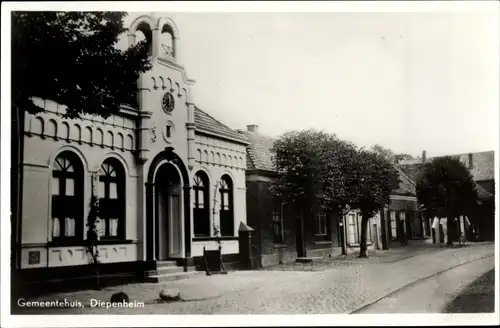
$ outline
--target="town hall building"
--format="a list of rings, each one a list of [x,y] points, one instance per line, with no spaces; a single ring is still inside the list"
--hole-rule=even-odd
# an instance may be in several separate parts
[[[150,45],[151,70],[141,75],[138,82],[139,93],[137,106],[123,105],[119,113],[106,118],[84,115],[79,119],[64,119],[65,106],[46,99],[34,100],[46,110],[36,115],[26,114],[24,142],[23,183],[23,213],[18,234],[18,252],[17,267],[27,280],[43,277],[47,280],[85,274],[92,262],[86,248],[87,225],[92,196],[99,198],[100,208],[98,225],[99,237],[99,256],[103,273],[114,274],[118,272],[157,274],[160,263],[167,263],[181,271],[189,271],[203,254],[203,248],[214,249],[218,246],[215,237],[220,234],[223,255],[238,254],[238,228],[241,222],[246,223],[246,197],[245,180],[247,139],[229,128],[198,107],[193,99],[195,81],[188,78],[185,69],[180,63],[180,34],[172,19],[151,15],[138,16],[128,27],[128,45],[136,44],[138,35],[142,34]]]

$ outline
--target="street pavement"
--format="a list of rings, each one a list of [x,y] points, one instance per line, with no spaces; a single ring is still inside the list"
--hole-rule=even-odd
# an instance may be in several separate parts
[[[399,293],[400,297],[405,297],[406,303],[405,311],[441,312],[442,304],[452,296],[441,297],[439,293],[446,295],[446,291],[435,288],[428,289],[441,281],[448,281],[455,286],[464,287],[482,273],[488,271],[494,261],[494,243],[476,245],[472,244],[461,248],[440,248],[432,247],[401,250],[384,257],[375,255],[368,259],[355,259],[333,260],[310,270],[298,267],[294,270],[235,271],[225,275],[205,276],[201,275],[189,279],[159,284],[132,284],[120,287],[107,288],[99,291],[92,290],[80,292],[41,296],[30,300],[79,300],[87,305],[83,308],[25,308],[15,313],[52,314],[344,314],[368,311],[370,304],[374,304],[369,311],[394,312],[394,295],[409,285],[419,283],[428,284],[427,292],[423,289],[411,289],[417,297]],[[114,308],[90,307],[89,303],[92,298],[108,302],[113,293],[120,290],[126,292],[132,300],[144,302],[145,307],[125,308]],[[164,288],[177,288],[183,301],[168,303],[157,302],[159,292]],[[392,301],[378,301],[385,298],[392,295]],[[431,300],[433,306],[425,307],[427,300]],[[456,269],[465,264],[464,269]],[[429,278],[438,274],[434,280]],[[449,269],[449,273],[441,272]]]
[[[467,313],[494,312],[495,284],[495,271],[493,268],[470,284],[464,289],[446,306],[445,311],[447,313]]]
[[[494,257],[490,257],[457,266],[423,280],[416,284],[400,290],[358,312],[364,314],[387,313],[439,313],[446,312],[446,306],[460,295],[465,286],[472,283],[486,272],[494,269]],[[479,312],[492,312],[490,307],[486,307]],[[494,301],[494,295],[490,295],[492,303]]]

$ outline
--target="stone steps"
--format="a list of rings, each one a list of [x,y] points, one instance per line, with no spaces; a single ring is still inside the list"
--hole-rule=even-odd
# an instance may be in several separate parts
[[[157,274],[147,277],[146,280],[148,282],[153,282],[153,283],[169,281],[173,281],[185,279],[198,275],[206,273],[199,271],[190,271],[186,272],[182,271],[183,272],[165,273]]]
[[[146,282],[152,282],[173,281],[188,278],[200,273],[205,273],[196,271],[194,266],[192,267],[188,267],[186,272],[183,267],[178,265],[176,261],[158,261],[156,264],[157,267],[156,270],[151,270],[146,272]]]
[[[298,257],[296,260],[297,263],[308,263],[322,261],[323,259],[323,257]]]

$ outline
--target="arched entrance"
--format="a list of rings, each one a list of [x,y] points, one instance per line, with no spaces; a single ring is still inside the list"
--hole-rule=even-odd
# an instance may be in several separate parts
[[[155,177],[155,211],[155,215],[154,219],[155,223],[155,259],[160,261],[169,259],[182,257],[182,210],[181,201],[182,197],[181,178],[176,168],[170,163],[165,162],[158,167]]]
[[[189,175],[187,169],[182,160],[173,150],[173,148],[169,147],[153,158],[147,177],[146,188],[146,260],[151,261],[185,258],[180,262],[187,266],[191,261],[191,234],[190,211],[190,196]]]

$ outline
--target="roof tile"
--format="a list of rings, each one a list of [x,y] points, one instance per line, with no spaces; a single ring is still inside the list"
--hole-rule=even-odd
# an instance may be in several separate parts
[[[206,132],[211,133],[230,140],[239,142],[244,144],[248,144],[249,142],[246,138],[236,131],[231,129],[225,125],[197,107],[195,107],[194,118],[197,131],[198,130],[201,132]]]
[[[273,153],[271,152],[275,139],[255,132],[244,131],[239,129],[238,132],[246,137],[250,142],[247,148],[247,169],[254,169],[270,171],[275,171],[275,167],[273,163]]]

